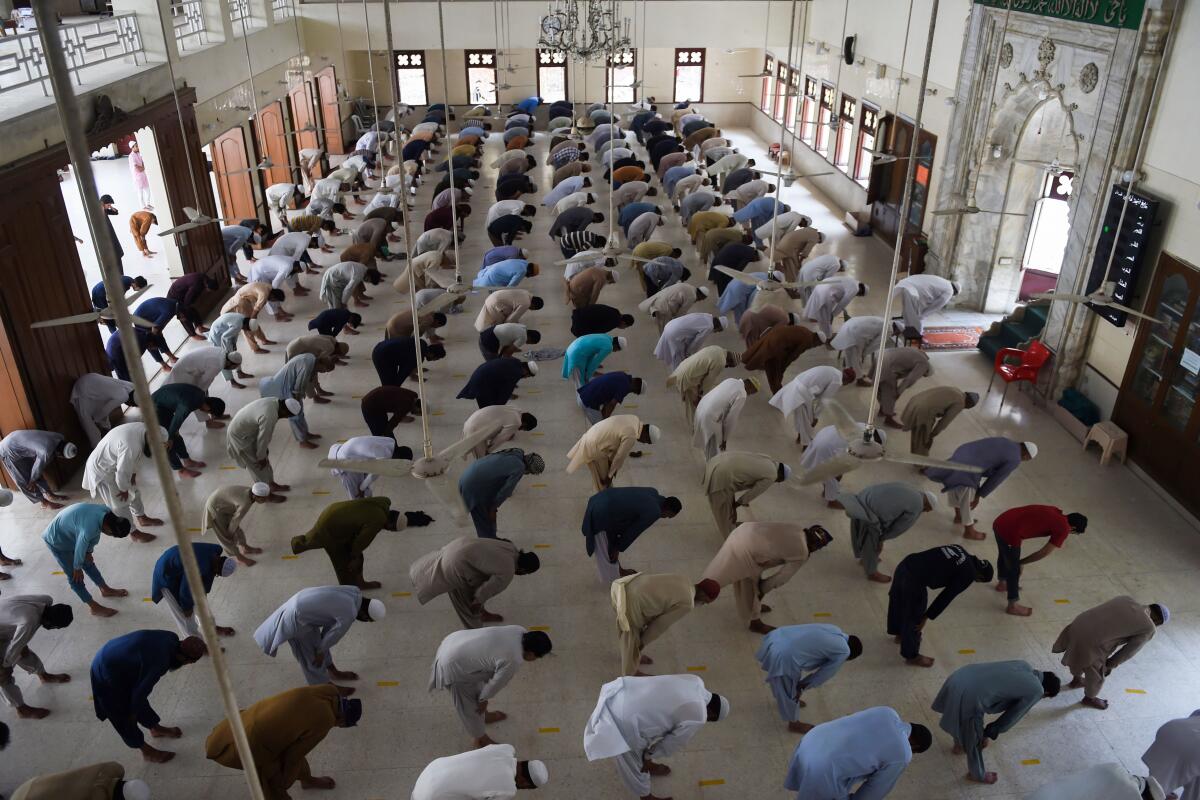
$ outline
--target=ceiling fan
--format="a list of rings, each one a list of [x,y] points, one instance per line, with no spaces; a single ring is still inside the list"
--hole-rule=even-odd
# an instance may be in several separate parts
[[[739,78],[764,78],[773,77],[775,74],[765,68],[756,73],[750,74],[741,74],[735,76]]]
[[[1060,175],[1065,172],[1074,172],[1076,165],[1061,163],[1057,157],[1051,161],[1047,161],[1036,159],[1016,159],[1016,163],[1040,168],[1056,175]]]
[[[284,131],[285,135],[296,135],[306,133],[314,133],[320,131],[325,131],[332,130],[331,128],[323,127],[316,127],[310,120],[310,122],[298,129],[285,129]]]
[[[162,231],[158,233],[158,236],[163,237],[212,224],[222,222],[236,222],[241,221],[232,219],[210,217],[194,208],[190,207],[184,207],[184,213],[187,218],[186,222],[180,224]]]
[[[452,479],[450,473],[450,463],[460,459],[475,446],[492,435],[493,431],[483,430],[461,439],[431,457],[422,457],[412,461],[399,459],[359,460],[321,459],[318,463],[318,467],[365,473],[391,477],[410,477],[423,481],[437,501],[448,510],[457,526],[463,526],[467,520],[467,513],[457,488],[457,480]]]
[[[724,266],[714,266],[713,269],[721,272],[727,276],[741,283],[754,286],[758,290],[754,294],[750,309],[757,311],[767,305],[775,305],[785,309],[793,309],[793,301],[787,291],[816,286],[824,281],[788,282],[777,280],[773,277],[765,279],[757,278],[753,274],[743,273]]]
[[[791,187],[797,179],[805,179],[836,174],[835,171],[830,170],[813,173],[801,174],[796,174],[789,172],[775,171],[755,170],[765,176],[769,175],[779,177],[785,187]]]
[[[115,320],[115,309],[110,305],[102,310],[32,323],[30,327],[36,329]],[[127,306],[131,306],[153,286],[148,285],[125,297]],[[154,323],[139,317],[131,315],[131,321],[136,325],[147,328],[153,327]]]
[[[997,215],[1027,217],[1028,213],[980,209],[976,206],[973,197],[970,201],[958,202],[959,197],[951,195],[951,206],[936,209],[930,213],[935,216],[955,216],[983,214],[992,214]]]
[[[846,443],[847,451],[803,473],[795,479],[802,485],[810,485],[840,476],[872,463],[885,462],[942,468],[974,473],[983,472],[979,467],[906,453],[889,453],[873,426],[858,422],[835,400],[822,400],[822,406],[828,409],[838,433]]]
[[[228,171],[220,174],[228,175],[252,173],[258,171],[264,171],[276,168],[297,169],[301,168],[301,165],[287,164],[275,164],[268,155],[255,166],[251,167]]]
[[[1105,282],[1095,292],[1085,295],[1078,295],[1054,292],[1044,292],[1031,294],[1031,298],[1039,300],[1062,301],[1102,308],[1107,308],[1117,311],[1155,323],[1161,323],[1162,320],[1116,302],[1112,298],[1116,288],[1116,282]]]

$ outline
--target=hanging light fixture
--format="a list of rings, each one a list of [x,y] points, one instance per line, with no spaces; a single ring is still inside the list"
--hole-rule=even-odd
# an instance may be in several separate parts
[[[540,20],[539,48],[563,51],[570,57],[588,61],[612,52],[631,49],[633,45],[630,35],[630,18],[619,19],[617,0],[557,0],[548,7],[548,13]]]

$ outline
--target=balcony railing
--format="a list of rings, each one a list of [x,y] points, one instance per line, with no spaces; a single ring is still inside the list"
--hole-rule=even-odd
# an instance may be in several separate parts
[[[172,23],[178,50],[182,53],[201,49],[209,43],[208,32],[206,26],[202,0],[174,0],[171,5]]]
[[[128,13],[106,18],[94,18],[86,21],[61,25],[58,30],[68,69],[77,85],[84,85],[88,70],[104,63],[120,60],[138,65],[145,64],[146,60],[136,15]],[[52,93],[46,59],[37,31],[16,36],[0,37],[0,94],[18,90],[39,82],[46,98]]]

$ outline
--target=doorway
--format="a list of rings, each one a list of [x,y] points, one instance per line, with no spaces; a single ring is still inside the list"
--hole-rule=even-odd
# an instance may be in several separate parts
[[[1053,290],[1057,283],[1070,234],[1070,213],[1069,200],[1074,186],[1074,174],[1070,171],[1053,169],[1044,172],[1041,184],[1041,196],[1034,205],[1022,264],[1023,270],[1018,300],[1025,303],[1033,294]]]
[[[1112,418],[1129,434],[1129,456],[1193,513],[1200,513],[1200,474],[1193,467],[1200,455],[1200,414],[1197,410],[1197,393],[1200,389],[1200,270],[1164,252],[1160,258],[1146,310],[1159,320],[1159,324],[1141,323]]]

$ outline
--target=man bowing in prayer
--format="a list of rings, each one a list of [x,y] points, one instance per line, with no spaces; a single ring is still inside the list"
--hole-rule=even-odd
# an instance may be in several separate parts
[[[15,430],[0,440],[0,460],[12,481],[31,503],[38,503],[46,510],[57,510],[63,507],[59,500],[68,500],[66,496],[53,493],[43,476],[44,471],[54,458],[71,460],[79,453],[76,445],[67,441],[63,435],[53,432],[37,430]]]
[[[174,545],[162,553],[154,568],[151,589],[151,599],[155,604],[164,601],[178,628],[183,636],[201,637],[199,621],[195,612],[195,601],[185,571],[178,545]],[[210,593],[216,577],[229,577],[236,571],[237,561],[223,554],[221,544],[193,543],[193,548],[205,594]],[[219,636],[233,636],[235,632],[231,627],[214,625]]]
[[[87,459],[81,486],[114,513],[144,527],[163,525],[162,520],[150,517],[146,514],[140,490],[136,483],[136,474],[144,459],[150,455],[147,428],[143,422],[129,422],[112,429],[96,446]],[[129,534],[134,541],[143,542],[153,541],[156,537],[135,527]],[[159,436],[165,444],[169,436],[165,428],[159,427]]]
[[[506,356],[485,361],[476,368],[465,385],[456,396],[459,399],[474,399],[480,409],[492,406],[503,405],[518,396],[514,393],[520,380],[538,375],[539,365],[533,361],[523,361],[510,356]]]
[[[252,566],[257,562],[249,556],[263,553],[263,549],[249,545],[240,523],[253,505],[271,502],[269,484],[258,482],[250,486],[238,485],[221,487],[210,494],[205,503],[201,530],[205,532],[212,530],[227,555],[231,556],[244,566]]]
[[[1156,778],[1136,776],[1118,762],[1097,765],[1049,782],[1028,796],[1025,800],[1169,800]]]
[[[792,523],[744,522],[731,532],[703,573],[703,578],[723,586],[733,584],[738,613],[750,631],[766,634],[776,629],[761,621],[761,614],[771,609],[761,602],[767,593],[789,581],[807,561],[811,554],[828,545],[833,537],[818,524],[807,528]],[[779,567],[772,575],[764,577],[766,570]]]
[[[847,452],[848,442],[843,438],[834,425],[827,425],[819,430],[813,437],[811,445],[804,451],[799,463],[802,470],[809,471]],[[827,478],[822,483],[822,494],[828,508],[842,508],[839,500],[841,474]],[[877,428],[874,432],[874,441],[881,445],[885,444],[887,436],[883,430]],[[854,423],[860,431],[865,431],[866,427],[865,423]]]
[[[893,708],[878,705],[816,726],[804,736],[792,755],[784,785],[789,790],[797,792],[796,800],[881,800],[889,794],[911,761],[913,753],[924,753],[932,744],[932,736],[928,728],[918,723],[904,723]]]
[[[722,317],[700,312],[693,312],[674,318],[664,326],[654,351],[654,355],[672,370],[677,369],[685,359],[697,352],[710,334],[725,330],[726,324]]]
[[[845,634],[839,627],[829,624],[805,624],[779,627],[765,635],[755,656],[771,688],[781,719],[787,722],[787,729],[794,733],[807,733],[815,727],[811,724],[798,721],[799,709],[807,705],[801,698],[804,691],[817,688],[833,678],[847,660],[854,660],[863,653],[862,641],[856,636]]]
[[[173,752],[159,750],[147,744],[141,728],[147,728],[153,738],[181,738],[181,728],[162,726],[160,717],[150,705],[149,696],[157,683],[166,673],[196,662],[207,654],[207,647],[200,637],[189,637],[181,641],[174,633],[161,630],[140,630],[113,639],[104,644],[92,660],[90,673],[93,705],[97,719],[109,721],[128,747],[140,750],[145,760],[154,763],[164,763],[176,756]]]
[[[270,459],[269,447],[278,419],[289,418],[302,412],[302,402],[294,398],[280,399],[272,397],[264,397],[244,405],[234,416],[227,430],[227,453],[234,462],[248,470],[256,483],[265,483],[269,488],[268,501],[275,503],[284,502],[287,498],[278,493],[288,491],[290,486],[276,483],[273,468]]]
[[[497,519],[499,507],[512,495],[523,476],[541,474],[545,467],[544,459],[536,453],[528,453],[518,448],[507,448],[475,460],[460,475],[458,489],[464,505],[470,514],[479,537],[495,538],[497,534]]]
[[[1200,795],[1200,711],[1194,711],[1189,717],[1170,720],[1157,729],[1154,741],[1143,755],[1141,760],[1150,768],[1150,776],[1180,800],[1196,800]]]
[[[21,784],[11,796],[12,800],[64,800],[78,798],[85,800],[151,800],[150,788],[145,782],[135,779],[125,780],[125,768],[117,762],[108,761],[55,773],[50,773],[34,777]]]
[[[700,399],[695,411],[693,445],[702,449],[709,460],[726,449],[729,438],[732,434],[748,396],[759,392],[759,381],[755,378],[727,378]]]
[[[60,511],[43,532],[42,538],[65,575],[72,590],[89,608],[92,616],[111,617],[119,612],[95,601],[83,584],[84,574],[100,589],[102,596],[107,598],[128,596],[128,590],[109,587],[93,559],[93,551],[103,534],[116,538],[124,538],[129,535],[131,523],[99,504],[79,503]]]
[[[920,653],[922,633],[927,622],[936,619],[956,597],[976,582],[989,584],[994,574],[994,569],[990,562],[971,555],[961,545],[944,545],[908,555],[898,565],[890,588],[887,618],[887,630],[901,646],[901,655],[910,666],[931,667],[935,660]],[[928,589],[943,589],[932,603],[928,603]]]
[[[622,403],[629,394],[641,395],[644,390],[644,381],[640,378],[634,377],[623,371],[617,371],[606,374],[597,375],[577,389],[576,396],[588,422],[592,424],[611,417],[618,405]]]
[[[717,528],[724,540],[737,525],[737,508],[749,507],[750,503],[765,492],[772,484],[785,482],[793,474],[790,467],[765,455],[740,451],[728,451],[717,454],[707,461],[701,485],[707,496]]]
[[[47,684],[65,683],[70,681],[70,675],[48,673],[38,655],[28,646],[39,629],[54,630],[68,627],[73,622],[73,611],[69,605],[54,603],[50,595],[9,595],[0,599],[0,696],[8,707],[15,709],[20,719],[41,719],[49,715],[49,709],[27,705],[14,677],[14,668],[19,667],[25,672],[37,677],[40,683]]]
[[[667,378],[666,385],[675,387],[679,392],[689,427],[693,425],[696,407],[704,394],[710,391],[719,383],[722,370],[737,366],[738,358],[735,354],[716,345],[711,345],[700,350],[684,359]]]
[[[508,539],[460,537],[413,562],[408,573],[416,591],[417,600],[422,606],[441,594],[447,594],[457,615],[465,628],[479,628],[485,622],[502,622],[504,617],[487,611],[483,604],[508,587],[515,575],[529,575],[539,570],[540,560],[535,553],[521,551]]]
[[[336,784],[332,778],[312,776],[306,756],[335,728],[353,728],[362,716],[362,701],[341,697],[338,688],[328,683],[292,689],[261,700],[239,712],[253,756],[260,784],[268,800],[283,800],[288,797],[288,789],[298,780],[302,789],[334,789]],[[206,758],[224,766],[240,770],[244,769],[228,719],[224,719],[214,727],[206,742]]]
[[[549,781],[549,773],[543,761],[517,761],[514,746],[507,744],[495,744],[459,754],[435,759],[428,764],[418,777],[411,795],[411,800],[445,800],[452,797],[458,800],[514,800],[518,790],[539,788]]]
[[[675,574],[649,574],[637,573],[614,580],[610,588],[610,599],[616,616],[623,675],[644,675],[639,666],[654,663],[651,659],[643,654],[643,650],[696,606],[712,602],[719,596],[721,586],[711,579],[693,584],[689,578]]]
[[[900,422],[904,430],[910,431],[910,451],[916,455],[928,456],[934,439],[948,428],[955,417],[965,409],[973,408],[979,402],[979,395],[974,392],[966,392],[954,386],[936,386],[922,391],[911,397],[900,413]]]
[[[913,329],[919,334],[923,331],[923,320],[945,307],[959,291],[958,284],[938,275],[928,274],[914,274],[897,281],[893,290],[893,299],[899,301],[905,327]]]
[[[513,440],[519,431],[529,431],[537,428],[537,418],[533,415],[515,408],[501,405],[482,408],[472,413],[463,424],[463,439],[469,438],[484,431],[489,432],[486,438],[476,444],[473,448],[463,455],[464,461],[470,455],[477,459],[499,450],[501,446]]]
[[[409,447],[397,445],[392,436],[357,436],[331,446],[327,456],[329,460],[362,461],[413,460],[413,451]],[[351,500],[373,497],[373,486],[380,476],[379,473],[357,471],[339,467],[331,468],[331,474],[341,480],[343,486]]]
[[[1057,507],[1046,505],[1028,505],[1007,510],[994,520],[993,527],[998,549],[997,571],[998,575],[997,591],[1006,591],[1008,600],[1006,612],[1016,616],[1030,616],[1033,609],[1019,604],[1019,582],[1023,565],[1039,561],[1064,546],[1070,534],[1081,534],[1086,531],[1088,521],[1086,516],[1078,513],[1065,514]],[[1025,557],[1021,558],[1021,546],[1026,539],[1049,537],[1049,541],[1037,551]]]
[[[801,446],[802,451],[812,443],[814,429],[818,420],[818,410],[822,400],[832,400],[842,386],[842,373],[834,366],[818,366],[802,371],[772,396],[769,403],[783,414],[785,419],[790,421],[796,434],[796,443]]]
[[[458,716],[477,749],[496,743],[487,735],[485,725],[504,721],[508,716],[502,712],[488,710],[489,700],[496,696],[512,679],[523,662],[532,662],[550,653],[552,646],[549,636],[542,631],[529,631],[521,626],[510,625],[457,631],[446,636],[438,647],[432,667],[429,690],[449,689]]]
[[[289,644],[309,686],[330,683],[335,680],[357,681],[357,673],[338,670],[333,663],[331,650],[344,636],[355,621],[370,622],[381,620],[386,615],[386,608],[381,600],[364,598],[357,586],[315,586],[297,592],[262,623],[254,633],[254,640],[267,656],[274,657],[283,644]],[[354,688],[337,686],[339,693],[346,696],[354,693]]]
[[[639,417],[632,415],[617,415],[596,423],[583,434],[567,454],[570,461],[565,471],[570,475],[586,464],[592,476],[596,492],[611,486],[613,479],[627,457],[639,457],[641,452],[633,450],[637,443],[654,444],[661,438],[661,431],[657,426],[641,423]]]
[[[657,798],[651,793],[651,776],[670,775],[670,768],[650,759],[672,755],[681,750],[706,722],[719,722],[728,716],[730,705],[726,698],[708,691],[700,677],[693,675],[668,675],[666,676],[622,677],[601,686],[598,703],[587,724],[584,734],[584,749],[589,762],[613,757],[619,775],[629,790],[641,800],[669,800]]]
[[[310,531],[291,539],[291,552],[297,555],[309,550],[324,549],[332,564],[339,584],[354,586],[363,590],[381,588],[379,581],[366,581],[364,577],[365,552],[381,530],[398,531],[410,526],[421,527],[428,525],[434,520],[422,511],[401,512],[391,508],[391,500],[386,497],[371,497],[334,503],[325,508]]]
[[[884,351],[878,388],[879,412],[884,418],[884,425],[898,429],[904,426],[895,419],[895,405],[901,394],[923,377],[933,376],[934,370],[928,355],[920,349],[909,347],[891,348]]]
[[[1037,456],[1038,446],[1031,441],[1019,442],[1003,437],[989,437],[964,443],[953,452],[950,461],[980,468],[981,472],[970,472],[939,468],[927,468],[922,471],[928,479],[942,484],[955,510],[955,523],[964,525],[964,539],[985,540],[987,535],[975,529],[973,511],[981,500],[991,494],[1025,461],[1031,460]]]
[[[1168,609],[1162,604],[1143,605],[1129,596],[1119,596],[1083,612],[1064,628],[1054,643],[1051,652],[1063,654],[1061,663],[1068,667],[1073,678],[1067,689],[1084,688],[1082,704],[1100,710],[1106,710],[1109,702],[1098,696],[1108,675],[1119,666],[1129,660],[1153,638],[1158,628],[1171,618]]]
[[[742,354],[742,365],[750,371],[765,370],[769,388],[773,394],[779,392],[783,385],[783,376],[791,364],[807,351],[823,343],[824,339],[817,333],[803,326],[795,325],[776,325],[769,330]]]
[[[868,286],[849,276],[845,276],[827,280],[814,287],[803,312],[808,319],[817,323],[825,341],[832,339],[832,323],[835,317],[843,313],[855,297],[862,297],[867,294]]]
[[[624,350],[627,345],[626,337],[611,337],[605,334],[588,334],[575,339],[566,349],[562,372],[562,379],[574,379],[577,388],[587,383],[595,376],[604,360],[612,353]]]
[[[1040,699],[1056,697],[1060,689],[1060,680],[1054,673],[1038,671],[1023,660],[969,664],[954,671],[946,680],[933,702],[932,709],[941,714],[940,727],[952,736],[955,742],[954,753],[967,755],[969,781],[992,784],[998,780],[997,773],[985,769],[982,751],[989,739],[994,741],[1017,724]],[[1000,714],[999,718],[985,724],[987,714]]]
[[[664,497],[651,487],[612,487],[596,493],[589,500],[583,517],[582,530],[588,555],[594,555],[601,582],[608,584],[622,576],[634,574],[633,570],[624,569],[619,562],[620,553],[625,552],[641,534],[660,519],[674,518],[683,508],[677,497]]]
[[[872,485],[857,493],[842,492],[837,498],[850,520],[852,548],[869,581],[888,584],[892,578],[878,570],[884,542],[898,537],[912,527],[923,513],[932,511],[937,505],[937,495],[930,491],[920,491],[900,481]]]

